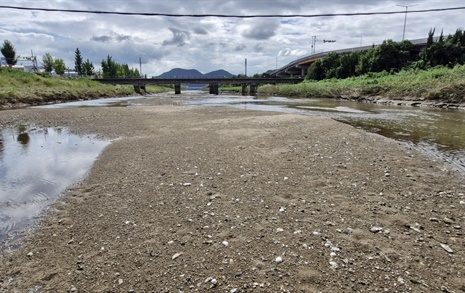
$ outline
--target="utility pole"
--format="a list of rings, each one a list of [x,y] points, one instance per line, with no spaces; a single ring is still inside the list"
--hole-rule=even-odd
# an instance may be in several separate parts
[[[139,57],[140,72],[139,73],[141,78],[143,76],[142,73],[141,61],[141,57]]]
[[[312,50],[312,54],[315,54],[316,52],[316,46],[317,36],[312,36],[312,44],[311,46]],[[321,41],[324,43],[332,43],[337,41],[335,40],[325,40],[325,39]]]
[[[247,77],[247,58],[245,58],[245,77]]]
[[[418,6],[417,5],[419,4],[416,4],[412,5],[395,5],[401,7],[405,7],[405,14],[403,30],[403,35],[402,40],[403,42],[405,38],[406,24],[407,19],[408,7]]]

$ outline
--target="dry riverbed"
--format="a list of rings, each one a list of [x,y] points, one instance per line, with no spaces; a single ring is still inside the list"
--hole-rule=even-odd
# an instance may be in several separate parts
[[[22,248],[16,251],[5,250],[0,260],[0,292],[206,292],[412,292],[465,292],[465,189],[462,178],[441,163],[432,160],[391,140],[324,118],[213,107],[207,108],[182,106],[169,97],[143,100],[141,106],[61,109],[25,109],[0,111],[0,126],[30,123],[46,126],[64,126],[79,134],[98,134],[108,138],[119,138],[104,150],[85,179],[68,189],[47,214],[36,232],[25,239]]]

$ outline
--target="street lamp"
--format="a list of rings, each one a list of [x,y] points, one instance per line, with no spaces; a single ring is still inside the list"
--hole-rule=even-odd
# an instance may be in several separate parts
[[[401,7],[405,7],[406,10],[405,11],[404,25],[403,30],[403,35],[402,40],[403,42],[405,37],[406,25],[407,17],[408,7],[418,6],[417,5],[419,4],[416,4],[412,5],[395,5]]]

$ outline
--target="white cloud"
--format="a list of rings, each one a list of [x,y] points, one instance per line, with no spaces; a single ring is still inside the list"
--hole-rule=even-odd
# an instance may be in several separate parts
[[[248,74],[260,73],[284,64],[310,53],[312,35],[317,37],[315,51],[318,52],[379,43],[386,39],[401,41],[405,14],[366,16],[319,17],[311,18],[269,18],[247,19],[208,17],[204,18],[186,17],[182,18],[88,14],[81,14],[0,9],[2,20],[0,27],[0,43],[7,38],[14,44],[19,55],[26,56],[31,50],[41,58],[46,52],[63,59],[68,66],[74,66],[74,53],[76,48],[80,49],[84,59],[90,59],[97,68],[102,60],[109,54],[115,61],[137,67],[141,57],[143,70],[149,76],[158,75],[175,67],[192,68],[207,72],[221,68],[236,74],[244,72],[244,58],[248,59]],[[15,0],[14,6],[67,9],[184,14],[298,14],[346,13],[386,11],[405,11],[397,4],[410,5],[407,21],[406,37],[411,39],[425,38],[430,28],[435,28],[438,33],[443,29],[445,34],[454,33],[457,28],[463,28],[463,10],[422,13],[413,13],[414,10],[464,6],[462,0],[369,0],[305,0],[180,0],[162,1],[134,0],[130,1],[114,0],[99,0],[35,1]],[[325,39],[337,40],[335,43],[323,43]]]

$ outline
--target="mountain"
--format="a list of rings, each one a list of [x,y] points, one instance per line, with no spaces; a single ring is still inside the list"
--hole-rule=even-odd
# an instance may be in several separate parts
[[[197,70],[193,69],[186,69],[176,68],[171,70],[160,75],[159,78],[204,78],[204,75]]]
[[[175,68],[158,76],[158,78],[215,78],[226,77],[228,78],[233,76],[232,74],[222,69],[207,73],[208,74],[203,74],[197,70],[193,69],[189,69]]]
[[[222,69],[214,71],[213,71],[203,75],[206,77],[209,78],[229,78],[233,76],[232,74]]]

